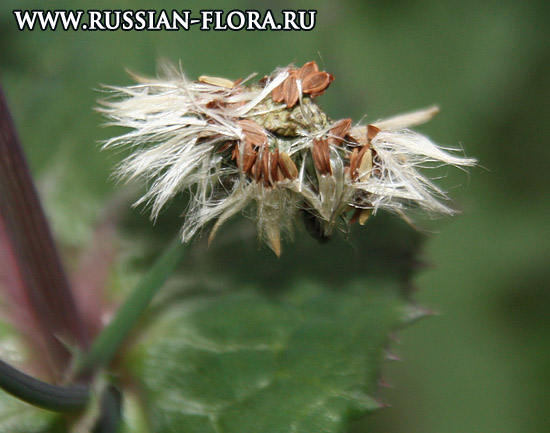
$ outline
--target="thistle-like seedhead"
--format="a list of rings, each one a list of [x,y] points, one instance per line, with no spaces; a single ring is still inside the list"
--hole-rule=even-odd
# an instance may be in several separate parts
[[[332,121],[317,105],[315,98],[324,93],[334,79],[331,74],[319,70],[315,62],[308,62],[300,68],[288,67],[279,69],[255,84],[202,75],[197,81],[190,81],[174,67],[165,67],[160,79],[137,78],[138,84],[127,87],[110,87],[112,97],[102,101],[100,111],[111,120],[110,124],[131,128],[128,133],[108,140],[103,147],[130,146],[136,150],[118,168],[118,175],[124,179],[145,178],[151,183],[147,192],[137,203],[150,203],[153,217],[180,191],[189,191],[190,199],[182,231],[182,241],[187,242],[200,230],[212,222],[210,241],[224,222],[250,205],[255,206],[255,218],[259,234],[278,256],[281,250],[281,231],[291,236],[294,219],[300,211],[311,220],[320,239],[328,238],[338,224],[363,223],[380,208],[396,213],[407,219],[408,210],[419,208],[430,214],[452,214],[453,210],[444,204],[447,195],[418,170],[430,163],[464,166],[475,165],[475,160],[457,156],[437,146],[426,137],[408,129],[431,119],[439,110],[434,107],[367,125],[352,125],[351,119]]]

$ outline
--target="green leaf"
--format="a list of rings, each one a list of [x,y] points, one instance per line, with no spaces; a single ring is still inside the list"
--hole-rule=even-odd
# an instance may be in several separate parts
[[[156,433],[185,431],[226,433],[269,432],[341,432],[351,418],[368,413],[381,406],[376,398],[380,362],[384,357],[390,331],[404,323],[409,316],[399,285],[377,280],[358,280],[336,289],[308,280],[297,284],[273,297],[252,288],[217,296],[173,301],[151,320],[151,325],[127,355],[124,368],[142,384],[142,396],[151,425],[150,429]]]

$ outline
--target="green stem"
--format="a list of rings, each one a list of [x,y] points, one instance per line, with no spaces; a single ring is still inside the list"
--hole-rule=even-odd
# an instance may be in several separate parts
[[[100,411],[101,415],[92,433],[116,433],[118,430],[121,423],[122,403],[122,394],[113,386],[108,386],[101,397],[100,404]]]
[[[114,317],[93,342],[89,351],[76,360],[75,371],[78,376],[88,374],[110,362],[141,316],[150,303],[152,299],[181,261],[185,252],[185,246],[177,237],[151,267],[145,276],[137,285],[124,303],[117,311]]]
[[[79,384],[68,386],[56,386],[36,379],[21,372],[0,360],[0,387],[7,392],[24,401],[31,404],[44,409],[61,412],[68,412],[80,410],[87,404],[90,393],[89,385]]]

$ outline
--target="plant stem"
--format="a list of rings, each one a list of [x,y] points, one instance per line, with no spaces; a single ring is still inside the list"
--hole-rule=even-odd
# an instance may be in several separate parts
[[[44,409],[61,412],[68,412],[80,410],[87,404],[90,393],[89,385],[79,384],[68,386],[57,386],[46,383],[25,374],[19,371],[0,360],[0,387],[9,393],[26,402]]]
[[[55,381],[59,381],[70,360],[70,355],[61,340],[85,350],[88,343],[88,336],[75,302],[65,273],[51,234],[42,208],[10,114],[1,87],[0,89],[0,228],[4,241],[0,248],[4,248],[13,259],[14,269],[5,270],[14,274],[20,283],[14,288],[7,288],[18,293],[12,293],[17,299],[23,299],[26,310],[34,322],[33,333],[41,340],[43,348],[41,354],[49,365],[52,377]]]
[[[121,420],[122,406],[122,394],[113,386],[111,385],[106,388],[101,397],[100,402],[100,411],[101,415],[92,433],[116,433],[119,429],[122,419]]]
[[[89,351],[76,360],[75,371],[78,376],[89,374],[93,371],[104,366],[111,361],[119,348],[124,342],[141,316],[148,306],[155,295],[182,260],[185,252],[185,247],[178,236],[169,246],[157,260],[130,294],[122,306],[118,309],[110,323],[105,327],[93,342]]]

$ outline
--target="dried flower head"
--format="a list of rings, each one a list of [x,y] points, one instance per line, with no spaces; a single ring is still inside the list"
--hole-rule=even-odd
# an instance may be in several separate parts
[[[407,210],[419,208],[431,214],[452,214],[453,210],[444,204],[446,194],[417,170],[432,162],[460,166],[472,166],[476,160],[457,156],[438,147],[426,137],[408,129],[431,119],[439,110],[434,107],[367,125],[352,125],[351,119],[331,121],[313,99],[324,93],[335,77],[320,70],[314,61],[299,68],[285,67],[253,84],[246,84],[250,79],[233,81],[222,78],[202,76],[196,81],[189,81],[177,68],[165,66],[160,79],[137,78],[138,84],[128,87],[109,87],[114,96],[102,101],[100,111],[111,120],[111,124],[130,128],[130,132],[106,141],[105,147],[130,146],[136,150],[120,165],[118,175],[127,179],[142,177],[151,182],[148,192],[136,203],[150,203],[153,217],[180,191],[189,191],[190,198],[182,233],[183,242],[188,241],[202,228],[214,221],[210,241],[224,222],[250,205],[255,206],[255,218],[260,235],[278,256],[281,250],[281,232],[291,235],[294,218],[299,211],[313,219],[319,236],[328,238],[339,223],[348,224],[355,221],[364,224],[368,216],[383,208],[407,218]]]

